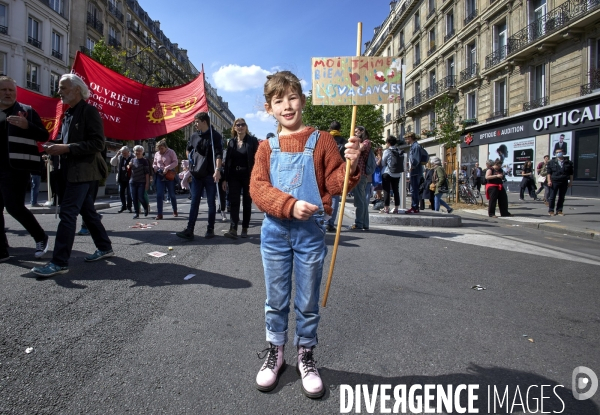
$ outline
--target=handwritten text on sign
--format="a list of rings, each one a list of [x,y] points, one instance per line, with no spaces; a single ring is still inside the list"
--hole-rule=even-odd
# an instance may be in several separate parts
[[[399,102],[404,95],[402,66],[399,58],[389,57],[356,57],[312,58],[312,80],[313,86],[312,97],[314,105],[350,105],[383,104],[393,102]]]

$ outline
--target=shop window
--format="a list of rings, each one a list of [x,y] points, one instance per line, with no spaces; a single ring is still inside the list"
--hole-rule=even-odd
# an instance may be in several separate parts
[[[575,132],[576,144],[574,153],[574,163],[575,171],[574,180],[581,180],[598,181],[598,155],[599,143],[598,128],[594,129],[579,131]]]

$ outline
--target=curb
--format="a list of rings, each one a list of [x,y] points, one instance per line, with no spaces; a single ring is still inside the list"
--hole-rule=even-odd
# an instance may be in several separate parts
[[[402,226],[425,227],[462,227],[462,218],[455,214],[447,214],[432,212],[423,212],[423,213],[407,215],[403,213],[397,214],[382,214],[369,212],[369,222],[375,224],[381,224]],[[344,210],[344,216],[353,219],[355,218],[355,208],[346,206]]]

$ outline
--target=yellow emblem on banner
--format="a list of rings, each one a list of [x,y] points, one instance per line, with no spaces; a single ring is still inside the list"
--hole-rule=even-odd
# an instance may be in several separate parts
[[[41,117],[42,122],[45,128],[48,132],[49,133],[51,133],[57,128],[59,119],[57,118],[51,118]]]
[[[148,111],[147,115],[148,121],[156,124],[176,117],[178,113],[182,114],[190,112],[195,106],[198,101],[198,97],[192,97],[188,99],[177,103],[171,104],[158,104],[154,107]]]

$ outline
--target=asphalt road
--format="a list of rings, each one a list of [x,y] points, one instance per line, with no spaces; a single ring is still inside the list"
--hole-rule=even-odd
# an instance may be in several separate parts
[[[289,365],[273,393],[257,392],[253,382],[261,363],[255,354],[264,348],[264,285],[259,238],[261,214],[254,212],[249,239],[229,240],[221,236],[229,224],[217,223],[215,239],[203,239],[207,208],[203,203],[194,242],[184,242],[172,234],[186,226],[187,199],[180,199],[180,218],[167,217],[151,229],[132,229],[131,214],[117,214],[115,208],[102,211],[117,256],[97,263],[84,263],[83,256],[95,250],[90,237],[77,236],[68,274],[40,280],[28,271],[41,261],[33,261],[34,242],[9,215],[5,215],[13,260],[0,265],[0,414],[337,414],[345,386],[404,385],[479,385],[474,407],[482,413],[531,413],[544,396],[544,411],[576,415],[600,414],[600,391],[591,400],[574,400],[571,374],[577,366],[587,366],[600,376],[600,278],[599,242],[543,232],[486,219],[468,218],[460,229],[373,227],[368,231],[342,233],[328,305],[322,311],[316,359],[328,391],[322,399],[313,401],[303,396],[295,367],[295,350],[291,343],[284,353]],[[52,215],[36,215],[53,240],[57,222]],[[508,394],[503,407],[493,399],[493,390]],[[334,238],[328,233],[329,252],[323,283],[324,287]],[[169,254],[160,259],[147,255],[153,250]],[[362,413],[368,413],[364,400],[359,400]],[[478,284],[487,289],[479,291],[470,288]],[[290,333],[296,327],[291,314]],[[458,403],[467,404],[464,393]],[[374,413],[382,411],[378,400]]]

